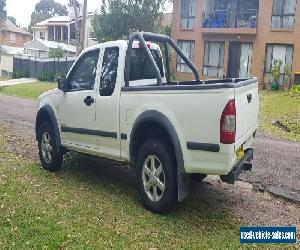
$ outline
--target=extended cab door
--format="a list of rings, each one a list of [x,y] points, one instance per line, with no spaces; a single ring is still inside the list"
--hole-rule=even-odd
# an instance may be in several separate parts
[[[119,56],[120,50],[119,46],[113,46],[111,47],[105,47],[101,48],[100,56],[102,60],[100,62],[102,67],[101,69],[98,89],[96,95],[97,95],[96,108],[96,121],[98,133],[99,151],[100,155],[115,159],[120,159],[120,145],[119,122],[119,111],[120,87],[120,82],[123,76],[122,69],[123,69],[121,56]]]
[[[79,58],[71,70],[67,78],[67,81],[69,85],[69,91],[66,92],[60,102],[59,106],[62,140],[63,144],[69,145],[75,147],[98,148],[97,136],[95,134],[95,121],[96,123],[95,114],[95,92],[94,87],[99,56],[99,48],[85,53]]]

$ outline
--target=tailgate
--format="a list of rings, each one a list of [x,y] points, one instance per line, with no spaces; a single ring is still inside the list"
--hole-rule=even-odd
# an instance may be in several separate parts
[[[250,135],[251,131],[256,130],[258,125],[259,105],[258,81],[254,81],[248,85],[239,83],[235,90],[235,94],[236,116],[236,142],[241,144],[245,141],[240,141],[244,136],[246,141]],[[240,146],[239,144],[235,146]]]

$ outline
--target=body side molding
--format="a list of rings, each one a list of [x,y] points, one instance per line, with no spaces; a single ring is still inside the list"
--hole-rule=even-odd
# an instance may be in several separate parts
[[[112,138],[117,139],[117,132],[111,132],[107,131],[95,130],[80,128],[76,128],[64,126],[61,126],[61,130],[62,132],[71,133],[82,134],[89,135],[93,135],[103,137]]]
[[[192,150],[198,150],[212,152],[219,152],[220,150],[220,145],[218,144],[203,143],[191,142],[187,142],[187,149]]]

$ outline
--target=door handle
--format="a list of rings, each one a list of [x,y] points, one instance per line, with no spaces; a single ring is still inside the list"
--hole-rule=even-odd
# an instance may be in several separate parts
[[[252,94],[251,93],[247,95],[247,99],[248,103],[251,103],[252,99]]]
[[[84,103],[88,106],[92,106],[90,105],[93,104],[95,102],[94,98],[90,97],[92,96],[88,96],[84,99]]]

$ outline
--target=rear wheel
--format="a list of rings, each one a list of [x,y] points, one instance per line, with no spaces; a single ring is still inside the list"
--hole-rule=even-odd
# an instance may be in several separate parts
[[[60,170],[63,159],[63,153],[57,148],[55,135],[54,132],[52,125],[47,122],[42,123],[42,124],[39,129],[38,138],[38,142],[39,154],[40,160],[44,169],[54,172]]]
[[[175,161],[173,156],[164,142],[159,139],[148,139],[142,146],[138,155],[136,167],[136,175],[140,197],[145,208],[156,213],[165,214],[169,212],[175,204],[177,199],[177,182]]]

